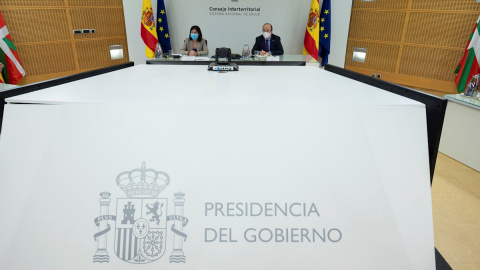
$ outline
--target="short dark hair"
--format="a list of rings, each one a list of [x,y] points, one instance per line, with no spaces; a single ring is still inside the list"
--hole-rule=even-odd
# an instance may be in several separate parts
[[[202,41],[202,33],[199,26],[195,25],[191,27],[189,33],[189,35],[188,36],[191,41],[193,39],[190,36],[190,34],[192,30],[196,30],[198,33],[198,39],[196,40],[201,41]]]
[[[263,29],[263,26],[268,25],[270,25],[271,29],[271,31],[273,31],[273,27],[272,24],[268,23],[265,23],[262,27]]]

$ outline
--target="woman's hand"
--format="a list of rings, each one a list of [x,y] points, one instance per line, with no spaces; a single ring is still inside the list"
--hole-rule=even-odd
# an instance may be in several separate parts
[[[198,55],[197,52],[196,52],[193,50],[191,50],[188,55],[191,56],[197,56]]]

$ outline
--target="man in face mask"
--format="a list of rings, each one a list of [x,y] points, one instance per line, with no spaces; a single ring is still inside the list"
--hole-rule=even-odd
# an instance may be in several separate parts
[[[260,55],[283,55],[284,53],[283,46],[282,46],[280,37],[276,35],[272,34],[273,26],[269,23],[265,23],[262,28],[263,35],[257,37],[254,45],[252,49],[252,55],[256,53],[254,52],[258,50]]]

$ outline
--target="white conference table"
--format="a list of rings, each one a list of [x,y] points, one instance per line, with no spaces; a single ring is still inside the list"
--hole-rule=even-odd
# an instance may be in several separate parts
[[[74,82],[6,99],[6,103],[29,103],[52,104],[77,103],[84,104],[116,104],[149,103],[180,104],[190,103],[207,104],[299,104],[306,103],[317,104],[371,106],[379,105],[392,106],[423,106],[423,104],[343,77],[314,67],[267,67],[241,66],[239,72],[222,73],[207,71],[207,66],[174,66],[152,65],[136,65],[136,66]]]
[[[19,86],[11,84],[7,84],[1,83],[0,86],[0,92],[6,91],[18,88]]]
[[[241,66],[238,72],[220,73],[207,71],[207,66],[140,65],[7,99],[0,145],[0,205],[9,205],[1,209],[0,269],[134,269],[140,261],[145,269],[164,267],[189,269],[435,269],[425,109],[422,104],[313,67],[267,67]],[[165,184],[164,176],[146,168],[169,174],[169,184],[153,195],[137,187],[156,176],[159,183]],[[150,211],[157,201],[162,209],[157,224]],[[148,236],[143,235],[135,229],[139,222],[149,223]],[[150,234],[163,237],[150,246]],[[149,253],[159,247],[160,253]]]

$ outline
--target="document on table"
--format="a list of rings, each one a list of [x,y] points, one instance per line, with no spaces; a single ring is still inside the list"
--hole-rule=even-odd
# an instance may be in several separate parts
[[[211,59],[207,56],[197,56],[196,58],[195,56],[195,61],[208,61]]]
[[[207,56],[187,56],[185,55],[181,57],[181,60],[184,61],[208,61],[211,59]]]
[[[195,61],[195,56],[187,56],[185,55],[181,57],[181,61]]]
[[[267,56],[266,61],[280,61],[279,58],[280,60],[279,56]]]

